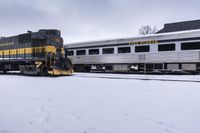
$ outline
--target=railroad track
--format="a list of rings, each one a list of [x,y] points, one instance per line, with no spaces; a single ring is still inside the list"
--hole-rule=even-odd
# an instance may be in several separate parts
[[[121,77],[111,76],[113,77],[107,76],[93,76],[87,75],[89,76],[85,75],[76,75],[76,74],[72,76],[76,77],[89,78],[107,79],[114,79],[112,80],[116,79],[129,80],[137,80],[152,81],[163,81],[178,82],[189,82],[200,83],[200,80],[196,80],[184,79],[171,79],[157,78],[153,79],[155,78],[146,78],[132,77]]]
[[[199,80],[185,79],[173,79],[157,78],[152,78],[136,77],[122,77],[112,76],[100,75],[96,76],[90,75],[83,75],[75,74],[71,76],[74,77],[89,78],[104,79],[109,79],[113,80],[117,79],[126,80],[136,80],[151,81],[163,81],[178,82],[187,82],[200,83],[200,77],[199,75]],[[0,75],[9,75],[22,76],[26,76],[19,73],[5,73],[7,74],[0,73]],[[27,76],[30,77],[45,77],[43,76]],[[49,77],[51,77],[50,75]]]

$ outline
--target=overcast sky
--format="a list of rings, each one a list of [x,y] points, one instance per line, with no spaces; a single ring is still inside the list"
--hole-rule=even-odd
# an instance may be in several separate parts
[[[199,0],[139,0],[31,0],[2,0],[0,4],[0,11],[1,15],[0,22],[0,36],[10,36],[26,32],[28,30],[36,31],[39,29],[49,28],[52,29],[60,29],[63,37],[66,43],[79,42],[83,41],[98,40],[113,38],[129,37],[133,36],[138,35],[138,30],[141,26],[146,25],[156,26],[160,29],[163,28],[164,23],[177,22],[177,21],[192,20],[200,19],[200,15],[199,14],[200,10],[199,6],[200,4]]]

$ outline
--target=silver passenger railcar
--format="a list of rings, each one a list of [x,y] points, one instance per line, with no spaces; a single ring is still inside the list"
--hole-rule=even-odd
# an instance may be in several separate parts
[[[100,41],[86,42],[81,43],[67,44],[65,47],[68,55],[72,60],[74,67],[75,71],[94,71],[117,72],[133,72],[138,73],[142,72],[147,73],[200,73],[200,30],[191,30],[189,31],[185,31],[169,33],[165,33],[150,35],[136,37],[130,38],[116,39]]]

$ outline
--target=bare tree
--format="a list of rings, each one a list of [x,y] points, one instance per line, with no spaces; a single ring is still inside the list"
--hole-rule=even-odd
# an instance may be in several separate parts
[[[142,35],[154,34],[158,31],[156,27],[157,26],[152,27],[148,25],[146,26],[142,26],[139,30],[139,34]]]

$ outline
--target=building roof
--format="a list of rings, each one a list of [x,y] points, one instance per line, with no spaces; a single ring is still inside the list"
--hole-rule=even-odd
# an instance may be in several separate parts
[[[162,33],[175,32],[179,31],[192,30],[200,29],[200,20],[194,20],[192,21],[187,21],[172,23],[165,24],[163,29],[157,32],[157,34]]]

